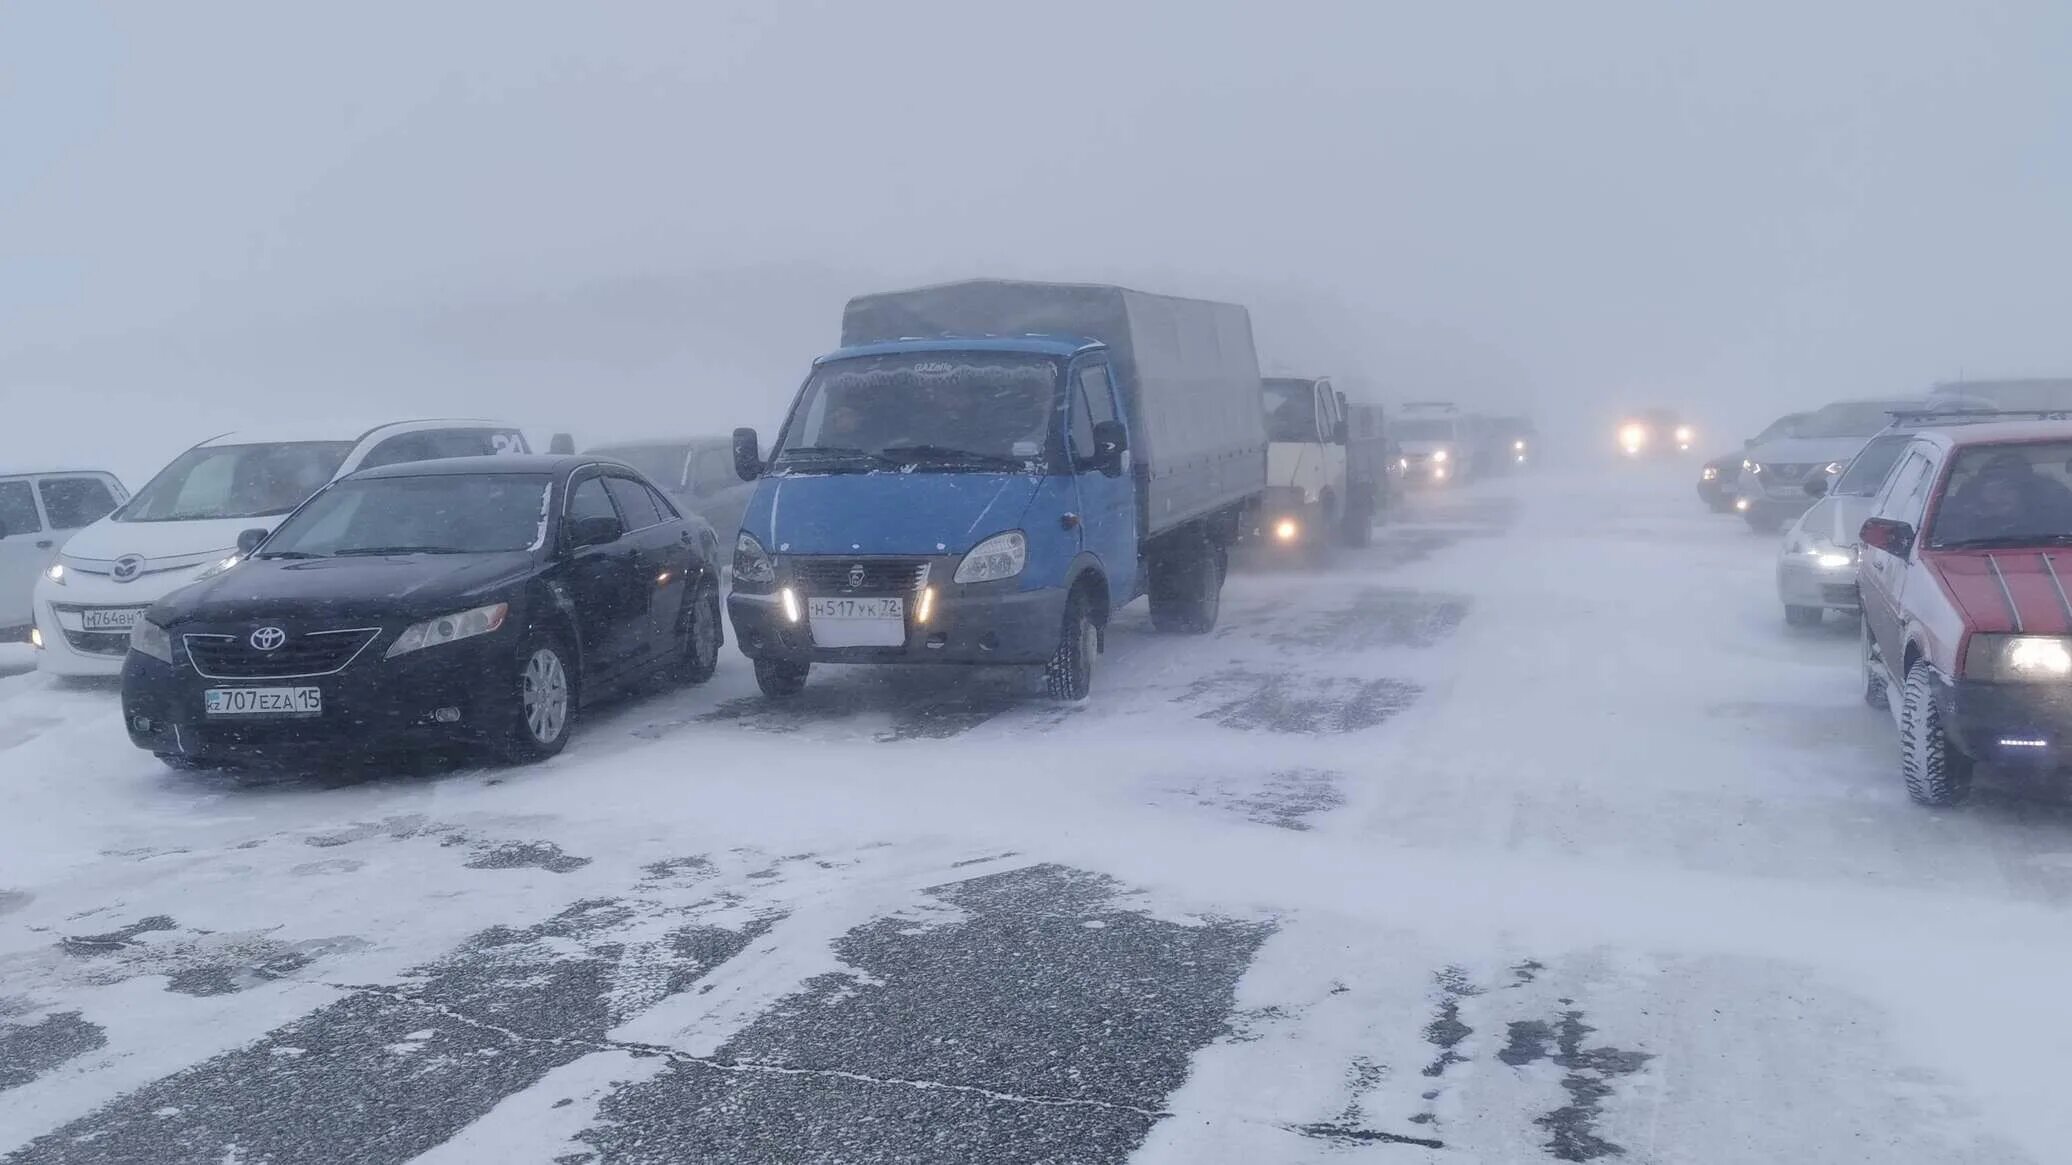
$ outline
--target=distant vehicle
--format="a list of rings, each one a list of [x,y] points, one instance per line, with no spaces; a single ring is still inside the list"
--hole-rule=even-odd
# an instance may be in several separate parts
[[[1468,472],[1471,437],[1468,415],[1451,402],[1413,401],[1402,404],[1393,427],[1399,470],[1406,485],[1441,485],[1461,480]]]
[[[451,746],[479,747],[518,761],[553,755],[565,746],[583,703],[660,672],[694,684],[713,674],[723,637],[717,539],[703,522],[680,515],[662,494],[630,467],[585,456],[514,455],[411,463],[361,471],[323,489],[271,532],[256,526],[239,537],[240,562],[161,600],[134,627],[123,673],[122,705],[132,742],[180,769],[249,764],[334,765],[347,757]]]
[[[332,480],[362,468],[439,458],[530,452],[522,432],[515,426],[480,420],[419,420],[341,431],[336,428],[298,433],[227,433],[183,452],[119,508],[75,535],[36,585],[34,600],[39,669],[61,675],[119,675],[132,626],[148,607],[169,592],[212,573],[234,556],[236,539],[246,529],[272,526]]]
[[[1108,287],[982,280],[859,297],[844,312],[842,349],[816,361],[765,461],[753,430],[738,430],[736,451],[743,477],[760,479],[737,541],[729,608],[740,644],[768,696],[797,694],[815,662],[990,663],[1040,665],[1053,698],[1086,697],[1111,613],[1144,594],[1159,630],[1204,634],[1216,625],[1229,548],[1256,509],[1266,488],[1267,447],[1260,379],[1245,308]]]
[[[1967,423],[1923,430],[1912,437],[1861,529],[1864,697],[1874,707],[1889,707],[1897,694],[1902,774],[1911,799],[1930,806],[1954,803],[1967,795],[1976,763],[2011,762],[2061,770],[2072,742],[2072,601],[2066,593],[2072,571],[2072,420]]]
[[[1734,512],[1741,464],[1745,459],[1745,451],[1755,445],[1787,435],[1792,427],[1810,414],[1793,412],[1774,421],[1755,437],[1744,440],[1742,448],[1709,460],[1701,466],[1697,491],[1700,498],[1716,513]]]
[[[1271,377],[1262,381],[1268,445],[1268,484],[1258,522],[1267,545],[1290,548],[1316,548],[1335,541],[1354,546],[1366,545],[1388,489],[1386,430],[1380,407],[1352,403],[1325,378]]]
[[[1871,439],[1828,486],[1827,474],[1816,475],[1801,488],[1818,499],[1787,531],[1780,548],[1776,571],[1777,588],[1787,624],[1800,627],[1818,626],[1828,610],[1855,616],[1860,604],[1857,581],[1858,534],[1882,485],[1914,435],[1907,429],[1892,429]]]
[[[1493,443],[1490,468],[1514,471],[1525,467],[1538,456],[1538,437],[1534,426],[1529,418],[1517,416],[1498,416],[1489,419],[1490,436]]]
[[[1934,408],[1934,402],[1921,398],[1834,402],[1805,415],[1786,433],[1757,441],[1746,449],[1736,484],[1736,507],[1752,530],[1762,533],[1776,532],[1810,508],[1814,498],[1805,489],[1807,481],[1823,476],[1831,482],[1866,443],[1892,421],[1892,412]]]
[[[1646,408],[1633,413],[1619,424],[1616,434],[1618,446],[1628,458],[1667,456],[1688,452],[1697,438],[1695,429],[1672,410],[1660,408]]]
[[[100,470],[0,473],[0,642],[34,641],[33,597],[37,580],[51,570],[62,547],[73,534],[99,520],[128,498],[127,492],[115,476]]]
[[[727,541],[731,541],[741,528],[741,518],[754,491],[754,484],[742,481],[736,470],[731,437],[696,437],[671,440],[609,444],[594,447],[586,452],[620,460],[640,470],[683,507],[701,516]]]

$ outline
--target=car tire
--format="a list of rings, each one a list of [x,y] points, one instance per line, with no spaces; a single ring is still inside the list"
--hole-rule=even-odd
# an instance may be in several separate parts
[[[1782,518],[1776,515],[1753,511],[1744,512],[1744,519],[1750,529],[1760,534],[1774,534],[1779,532],[1784,524]]]
[[[1051,699],[1066,702],[1084,701],[1090,694],[1096,660],[1099,653],[1099,630],[1095,622],[1084,589],[1075,588],[1067,602],[1059,645],[1044,671],[1046,693]]]
[[[1883,673],[1883,665],[1878,653],[1875,640],[1869,630],[1867,620],[1862,620],[1861,626],[1863,677],[1863,699],[1868,706],[1883,711],[1890,711],[1890,696],[1887,678]]]
[[[564,748],[574,728],[579,703],[574,658],[560,637],[537,633],[528,639],[517,654],[511,689],[512,708],[501,752],[513,763],[536,761],[556,755]]]
[[[715,673],[724,639],[723,616],[719,588],[713,579],[707,577],[700,580],[693,592],[681,637],[680,655],[675,675],[680,683],[695,685],[708,681]]]
[[[1153,562],[1149,602],[1154,629],[1171,634],[1204,634],[1214,629],[1220,613],[1220,594],[1227,569],[1227,550],[1196,534],[1187,547],[1165,553]]]
[[[1784,607],[1785,622],[1793,628],[1810,628],[1819,627],[1822,623],[1825,612],[1823,608],[1815,606],[1788,605]]]
[[[1932,672],[1925,662],[1916,662],[1908,671],[1903,692],[1900,725],[1903,776],[1909,797],[1918,805],[1936,807],[1962,803],[1970,791],[1973,763],[1950,742],[1934,697]]]
[[[754,670],[759,688],[767,698],[786,698],[798,696],[804,689],[810,672],[810,662],[797,662],[774,659],[755,659]]]

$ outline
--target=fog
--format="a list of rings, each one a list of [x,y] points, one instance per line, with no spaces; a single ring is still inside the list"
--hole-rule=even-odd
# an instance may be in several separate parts
[[[1616,410],[1663,402],[1735,436],[1789,408],[1963,375],[2069,372],[2061,300],[2072,230],[2066,142],[2072,14],[2063,4],[1733,4],[1267,5],[1170,1],[1134,4],[365,4],[0,5],[0,462],[112,464],[135,484],[179,447],[224,428],[338,416],[488,414],[591,439],[772,424],[811,357],[835,343],[840,304],[850,293],[978,274],[1114,281],[1249,303],[1268,370],[1335,372],[1392,399],[1439,396],[1534,412],[1545,429],[1586,439]]]

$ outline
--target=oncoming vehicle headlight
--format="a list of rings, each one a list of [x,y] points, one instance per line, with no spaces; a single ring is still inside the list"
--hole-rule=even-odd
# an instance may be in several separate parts
[[[751,535],[744,531],[738,535],[733,564],[733,575],[735,583],[767,584],[775,581],[774,565],[761,544]]]
[[[1450,457],[1450,450],[1441,448],[1434,451],[1432,455],[1432,460],[1436,463],[1444,463],[1448,461]]]
[[[1972,636],[1965,654],[1964,673],[1966,678],[1993,681],[2041,681],[2060,680],[2072,675],[2072,637],[1981,634]]]
[[[960,584],[993,581],[1015,577],[1020,574],[1026,565],[1027,549],[1026,536],[1020,531],[1010,531],[985,539],[966,555],[954,573],[953,582]]]
[[[129,644],[130,649],[167,663],[173,662],[172,646],[169,634],[166,629],[141,616],[132,625]]]
[[[1641,424],[1628,424],[1619,429],[1619,439],[1621,444],[1630,447],[1639,446],[1645,442],[1648,436],[1647,429]]]
[[[1675,440],[1684,444],[1690,443],[1694,438],[1694,431],[1689,425],[1677,427],[1674,432]]]
[[[1516,452],[1523,452],[1526,448],[1526,442],[1522,439],[1513,441],[1513,450]]]
[[[497,603],[440,616],[407,627],[385,653],[385,658],[393,658],[416,651],[494,632],[503,625],[508,614],[508,603]]]
[[[1718,479],[1719,471],[1716,467],[1710,466],[1706,466],[1701,471],[1701,480],[1706,481],[1713,481]]]

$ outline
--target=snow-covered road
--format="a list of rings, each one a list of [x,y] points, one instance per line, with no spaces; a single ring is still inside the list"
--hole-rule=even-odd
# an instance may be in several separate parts
[[[1770,588],[1773,543],[1703,511],[1676,469],[1619,477],[1502,481],[1431,498],[1320,573],[1252,569],[1233,578],[1219,631],[1201,640],[1152,636],[1140,605],[1116,627],[1090,704],[1060,709],[1014,674],[824,672],[796,703],[765,702],[731,648],[715,682],[597,711],[564,756],[536,768],[360,774],[349,781],[171,773],[127,744],[108,689],[57,687],[0,654],[0,1148],[10,1162],[324,1162],[1227,1161],[2050,1162],[2072,1138],[2058,1078],[2072,1056],[2072,1011],[2059,987],[2072,943],[2072,815],[2057,792],[1990,783],[1961,811],[1917,810],[1900,789],[1889,722],[1859,702],[1854,628],[1787,632]]]

